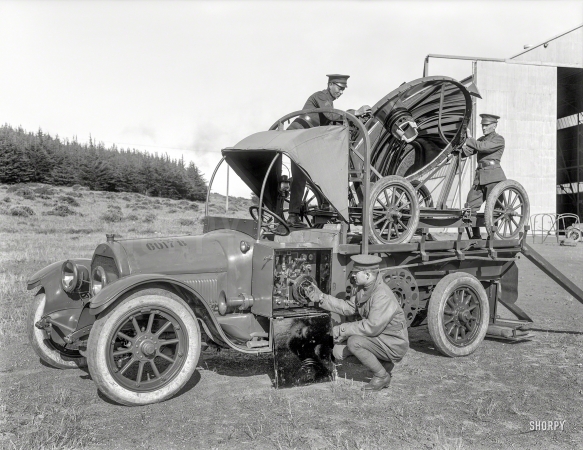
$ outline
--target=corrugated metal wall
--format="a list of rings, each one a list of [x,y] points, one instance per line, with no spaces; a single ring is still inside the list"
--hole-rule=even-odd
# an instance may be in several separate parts
[[[506,146],[502,161],[502,166],[508,178],[517,180],[526,188],[531,204],[531,214],[544,213],[554,213],[556,209],[556,143],[557,67],[511,64],[502,62],[478,61],[475,76],[475,81],[483,98],[477,101],[476,112],[478,136],[481,136],[478,114],[489,113],[501,116],[497,130],[505,139]]]

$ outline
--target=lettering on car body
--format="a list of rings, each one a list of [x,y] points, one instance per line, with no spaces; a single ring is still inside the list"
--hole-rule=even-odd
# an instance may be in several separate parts
[[[161,241],[151,242],[146,244],[147,249],[151,251],[159,250],[163,250],[178,247],[182,247],[187,246],[187,243],[181,240],[159,240]]]

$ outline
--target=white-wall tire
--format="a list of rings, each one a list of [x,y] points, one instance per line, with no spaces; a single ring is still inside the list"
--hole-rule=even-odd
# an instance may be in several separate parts
[[[180,391],[195,372],[201,351],[201,332],[196,318],[190,307],[180,297],[161,289],[149,289],[132,294],[102,316],[98,318],[91,330],[88,342],[87,353],[90,373],[101,392],[111,399],[121,404],[133,406],[161,402],[171,397]]]
[[[45,331],[38,328],[34,325],[43,317],[46,301],[46,297],[45,293],[38,293],[35,297],[29,311],[27,319],[27,330],[29,341],[33,349],[42,361],[54,368],[65,369],[70,369],[88,366],[86,358],[77,351],[68,350],[61,346],[53,342]]]
[[[484,288],[477,278],[467,273],[459,272],[447,275],[438,282],[430,298],[428,309],[428,324],[429,332],[438,350],[445,355],[453,357],[466,356],[474,352],[482,342],[487,332],[490,311],[488,297]]]

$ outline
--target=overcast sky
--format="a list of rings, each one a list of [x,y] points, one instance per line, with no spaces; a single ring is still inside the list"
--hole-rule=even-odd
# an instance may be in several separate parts
[[[208,180],[224,148],[255,132],[265,130],[282,115],[301,108],[309,95],[326,87],[326,73],[349,73],[348,90],[334,105],[341,109],[371,105],[404,82],[421,77],[425,57],[428,53],[503,58],[522,52],[524,44],[537,44],[583,23],[583,1],[369,1],[224,2],[184,1],[0,1],[0,122],[34,131],[40,128],[54,136],[86,142],[90,136],[108,146],[130,147],[195,161]],[[471,64],[430,60],[430,75],[446,75],[460,78],[471,73]],[[248,196],[249,188],[232,184],[231,194]],[[224,191],[224,174],[220,174],[216,191]]]

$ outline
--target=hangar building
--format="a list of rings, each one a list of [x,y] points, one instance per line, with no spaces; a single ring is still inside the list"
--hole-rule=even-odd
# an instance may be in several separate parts
[[[425,58],[424,76],[428,75],[428,67],[430,58],[463,59],[472,61],[472,75],[464,80],[465,84],[473,81],[479,90],[483,99],[475,99],[474,114],[470,126],[474,136],[482,136],[478,114],[489,113],[501,116],[497,131],[505,138],[506,147],[502,160],[502,166],[508,178],[517,180],[524,186],[529,196],[532,214],[545,213],[575,213],[583,220],[583,25],[556,36],[545,40],[509,58],[501,59],[430,54]],[[462,195],[464,200],[472,181],[475,158],[464,169]]]

